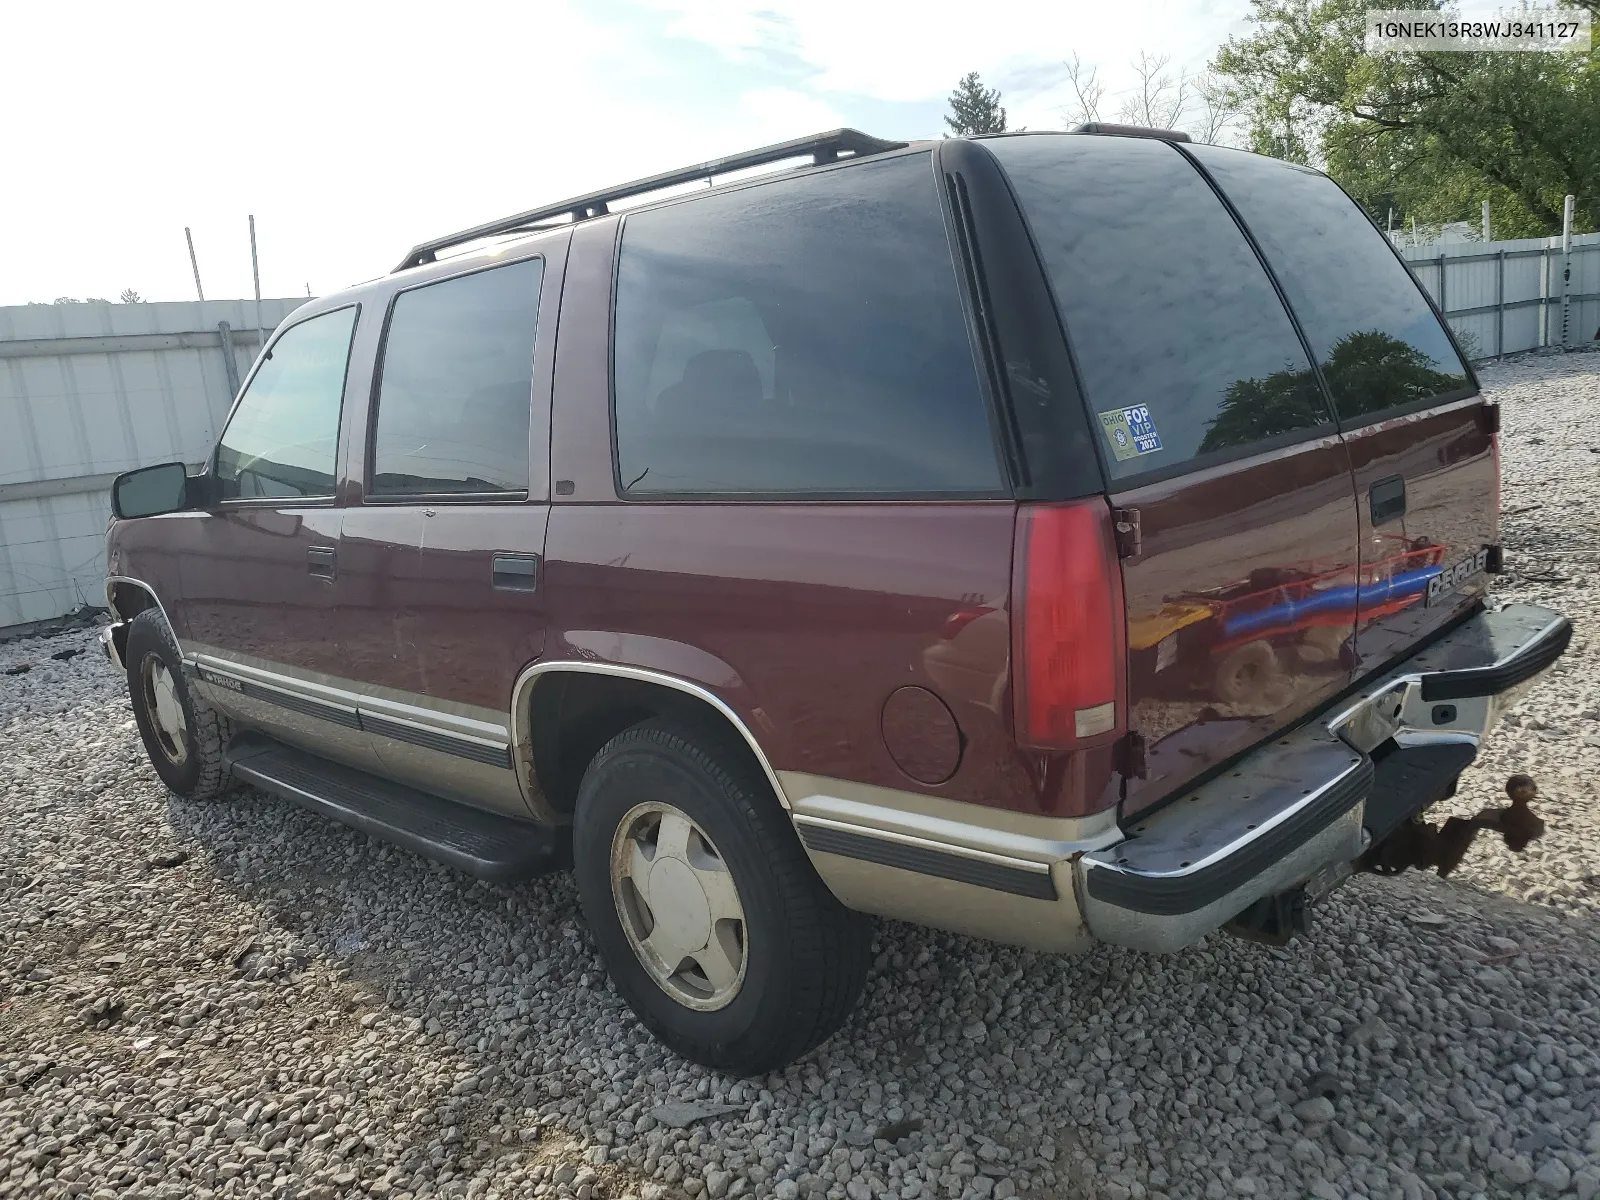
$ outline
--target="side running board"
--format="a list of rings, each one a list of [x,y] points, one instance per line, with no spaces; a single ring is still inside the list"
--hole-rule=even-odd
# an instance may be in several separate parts
[[[233,776],[366,833],[491,882],[510,882],[560,870],[570,865],[570,834],[551,826],[492,813],[404,786],[255,735],[245,735],[230,746],[226,757]]]

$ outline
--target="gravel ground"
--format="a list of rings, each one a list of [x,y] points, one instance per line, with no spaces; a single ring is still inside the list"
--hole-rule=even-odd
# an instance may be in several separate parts
[[[1475,811],[1515,768],[1539,778],[1550,834],[1521,858],[1485,838],[1454,878],[1357,879],[1318,910],[1311,936],[1282,951],[1218,938],[1166,959],[1107,949],[1063,960],[885,923],[867,993],[853,1023],[806,1062],[759,1081],[736,1081],[674,1059],[649,1041],[605,982],[565,876],[510,888],[479,884],[254,792],[223,806],[172,801],[146,765],[122,690],[83,631],[0,646],[0,692],[0,1196],[302,1196],[849,1197],[1429,1196],[1596,1195],[1600,1188],[1600,953],[1597,776],[1600,772],[1600,355],[1569,355],[1490,368],[1483,381],[1505,402],[1507,593],[1563,608],[1579,626],[1573,649],[1481,759],[1455,806]]]

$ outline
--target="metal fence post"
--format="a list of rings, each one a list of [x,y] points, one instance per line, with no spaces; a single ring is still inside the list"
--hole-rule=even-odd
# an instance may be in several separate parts
[[[1502,247],[1497,253],[1496,326],[1496,359],[1503,359],[1504,353],[1505,260],[1506,252]]]
[[[1539,336],[1539,348],[1548,347],[1549,303],[1549,275],[1550,253],[1549,238],[1540,252]]]
[[[1570,349],[1570,310],[1572,247],[1572,231],[1575,203],[1575,196],[1567,195],[1564,202],[1563,215],[1561,295],[1561,344],[1564,349]]]
[[[225,372],[230,391],[228,402],[229,408],[238,395],[240,387],[240,381],[232,336],[231,327],[227,321],[219,322],[218,329],[224,361]]]
[[[1439,278],[1437,300],[1438,307],[1441,314],[1448,322],[1448,313],[1446,279],[1447,275],[1446,256],[1442,249],[1437,257],[1437,263]]]

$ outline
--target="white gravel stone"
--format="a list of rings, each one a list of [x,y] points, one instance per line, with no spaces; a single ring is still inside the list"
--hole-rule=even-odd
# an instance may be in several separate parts
[[[565,876],[508,888],[481,884],[259,794],[205,807],[168,798],[145,762],[123,691],[83,630],[0,646],[0,1197],[526,1197],[553,1200],[803,1198],[1099,1195],[1103,1197],[1478,1196],[1600,1194],[1600,747],[1600,606],[1600,355],[1562,355],[1484,368],[1483,383],[1504,405],[1506,596],[1553,604],[1575,620],[1573,648],[1490,741],[1446,812],[1467,814],[1499,800],[1506,775],[1525,770],[1539,780],[1547,835],[1519,857],[1485,835],[1455,875],[1355,879],[1316,910],[1310,935],[1281,950],[1217,938],[1163,959],[1107,948],[1063,960],[885,922],[862,1006],[845,1030],[804,1062],[756,1081],[736,1081],[674,1059],[646,1035],[604,979]]]

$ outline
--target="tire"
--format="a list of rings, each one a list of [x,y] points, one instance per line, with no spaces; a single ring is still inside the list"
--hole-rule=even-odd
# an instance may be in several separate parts
[[[688,1060],[748,1077],[779,1069],[808,1052],[841,1027],[860,997],[870,959],[871,919],[843,907],[819,879],[765,777],[742,746],[717,730],[679,722],[649,721],[619,733],[592,760],[581,783],[574,819],[574,865],[581,906],[614,984],[644,1025],[665,1045]],[[660,882],[685,878],[680,868],[654,869],[670,857],[669,814],[651,808],[675,810],[692,825],[685,852],[702,890],[687,895]],[[671,952],[707,934],[701,958],[684,958],[685,970],[663,979],[664,960],[651,948],[661,931]],[[716,918],[726,899],[724,870],[735,890],[740,922]],[[634,876],[640,865],[657,908],[652,910]],[[691,897],[710,897],[710,924],[700,921],[705,902]],[[717,960],[721,973],[698,965]],[[727,985],[735,959],[739,975]]]
[[[159,609],[141,611],[129,624],[124,655],[130,698],[136,722],[153,769],[170,791],[189,800],[204,801],[219,799],[235,789],[224,759],[224,749],[231,734],[229,721],[193,692],[183,672],[181,654],[172,633]],[[181,714],[182,730],[174,733],[174,709]],[[157,694],[170,687],[170,692],[162,699]]]

